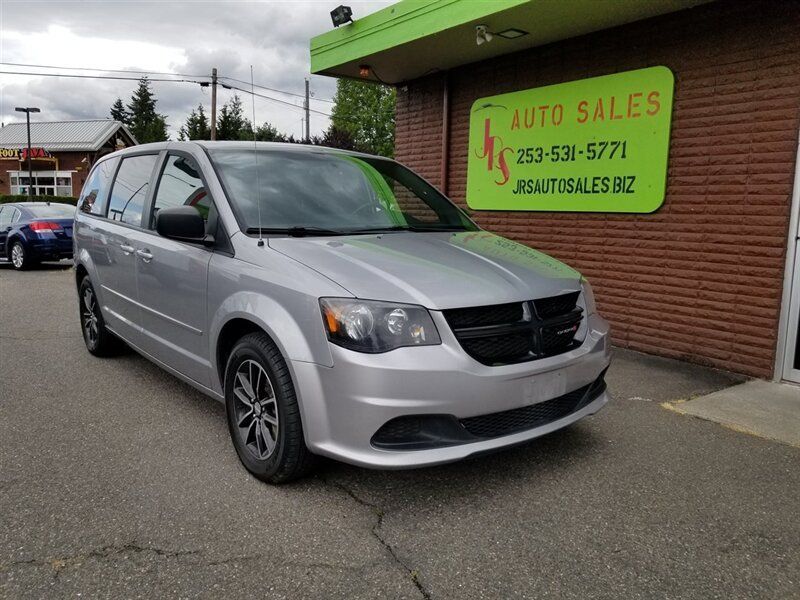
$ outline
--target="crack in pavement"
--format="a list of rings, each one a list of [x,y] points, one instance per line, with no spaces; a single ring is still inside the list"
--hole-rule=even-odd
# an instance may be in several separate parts
[[[45,559],[31,559],[15,561],[8,563],[0,564],[0,571],[17,566],[30,565],[49,566],[53,571],[54,579],[58,579],[60,572],[70,566],[77,565],[91,558],[105,558],[126,553],[142,553],[149,552],[160,556],[173,558],[200,554],[198,550],[170,551],[152,546],[142,546],[133,541],[122,545],[109,545],[81,553]]]
[[[58,580],[61,571],[71,566],[79,566],[88,559],[116,557],[126,553],[151,553],[161,557],[174,558],[189,556],[203,556],[203,550],[166,550],[153,546],[143,546],[134,542],[118,545],[110,545],[84,552],[71,555],[54,557],[43,559],[34,558],[14,561],[6,563],[0,563],[0,572],[12,568],[20,566],[44,566],[52,569],[54,579]],[[354,572],[359,573],[370,567],[377,566],[377,562],[369,562],[362,565],[339,565],[322,562],[280,561],[278,565],[310,569],[320,569],[341,572]],[[222,566],[251,561],[264,561],[266,557],[261,554],[251,554],[211,560],[201,561],[197,564],[208,567]]]
[[[282,561],[281,561],[271,563],[276,566],[284,566],[297,567],[311,569],[320,569],[341,572],[354,572],[359,573],[366,569],[375,565],[375,563],[366,563],[362,565],[339,565],[323,562]],[[234,556],[217,560],[209,561],[203,563],[204,566],[220,566],[252,561],[258,561],[262,562],[269,557],[262,554],[253,554],[249,555]]]
[[[393,546],[386,541],[381,533],[381,529],[383,522],[384,512],[382,508],[360,497],[354,492],[342,483],[324,478],[322,478],[323,482],[341,490],[357,503],[371,510],[377,517],[375,523],[371,529],[371,533],[388,552],[392,558],[394,562],[405,570],[409,576],[412,582],[420,593],[424,600],[431,600],[430,592],[426,589],[420,580],[418,570],[412,568],[398,556]]]

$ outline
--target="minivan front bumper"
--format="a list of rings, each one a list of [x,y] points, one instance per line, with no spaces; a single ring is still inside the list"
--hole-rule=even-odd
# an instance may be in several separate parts
[[[442,345],[398,349],[385,354],[362,354],[331,345],[333,368],[293,360],[291,365],[300,403],[307,446],[315,453],[360,466],[386,469],[419,467],[449,462],[521,443],[557,430],[601,409],[610,398],[601,377],[611,361],[607,322],[597,314],[589,315],[586,337],[580,346],[557,356],[505,366],[486,366],[469,357],[460,346],[440,312],[431,311],[442,340]],[[443,419],[457,425],[475,417],[508,411],[512,414],[527,413],[536,405],[564,397],[581,388],[591,391],[566,414],[556,412],[554,420],[534,421],[531,428],[487,439],[442,435],[441,439],[428,436],[431,443],[391,447],[375,443],[374,436],[386,423],[399,418],[417,418],[431,423]]]

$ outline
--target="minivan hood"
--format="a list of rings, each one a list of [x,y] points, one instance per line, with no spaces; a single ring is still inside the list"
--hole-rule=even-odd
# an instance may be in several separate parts
[[[418,304],[433,309],[442,309],[503,303],[546,297],[580,289],[580,273],[551,257],[526,246],[484,231],[469,232],[412,232],[309,238],[270,238],[269,246],[330,278],[359,298]]]

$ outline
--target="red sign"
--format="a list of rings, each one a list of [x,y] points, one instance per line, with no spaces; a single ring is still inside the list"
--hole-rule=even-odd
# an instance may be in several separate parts
[[[32,147],[30,150],[30,155],[32,159],[42,159],[51,158],[51,154],[42,147]],[[22,160],[28,160],[28,148],[22,148],[20,155]]]

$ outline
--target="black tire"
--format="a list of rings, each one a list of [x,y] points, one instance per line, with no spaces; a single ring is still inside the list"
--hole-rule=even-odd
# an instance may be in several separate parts
[[[227,418],[231,439],[241,462],[248,471],[260,480],[275,484],[288,482],[308,474],[314,467],[316,458],[305,445],[299,408],[293,383],[287,365],[278,348],[265,333],[251,333],[241,338],[230,353],[225,372],[225,393]],[[268,423],[267,419],[276,419],[276,423]],[[247,383],[239,377],[240,371]],[[256,381],[254,386],[250,384],[250,380]]]
[[[26,250],[22,242],[18,240],[14,240],[10,245],[8,251],[8,258],[14,269],[21,271],[30,269],[36,263]],[[17,256],[21,257],[17,260]]]
[[[122,346],[122,342],[115,336],[107,330],[97,298],[88,276],[82,279],[79,288],[79,312],[81,329],[87,350],[96,357],[110,357],[118,354]],[[91,313],[95,321],[94,335],[92,335],[93,328],[87,322]]]

